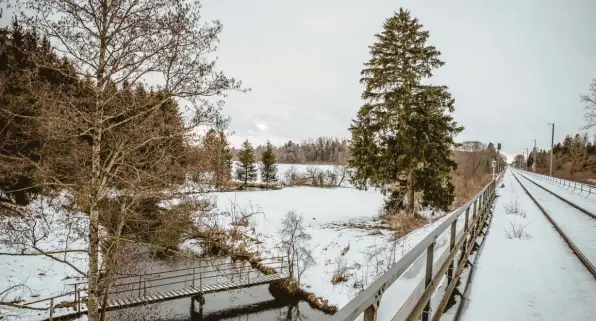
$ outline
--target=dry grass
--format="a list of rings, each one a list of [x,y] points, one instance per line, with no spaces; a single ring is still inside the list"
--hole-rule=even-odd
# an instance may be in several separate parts
[[[342,248],[341,255],[342,256],[343,256],[349,251],[350,247],[350,245],[348,245],[348,246],[343,249]]]
[[[396,214],[386,215],[381,218],[384,223],[388,225],[390,229],[396,232],[395,237],[398,238],[402,237],[410,232],[423,226],[428,223],[427,219],[417,214],[411,215],[406,214],[404,211],[401,211]]]
[[[347,281],[348,280],[347,275],[347,270],[348,270],[346,258],[342,255],[336,257],[335,264],[335,268],[333,276],[331,281],[334,285],[338,283]]]
[[[492,175],[487,174],[474,176],[468,178],[464,177],[460,172],[456,172],[452,174],[452,181],[455,187],[455,199],[454,206],[458,207],[464,204],[485,187],[492,179]]]
[[[272,183],[268,184],[262,183],[252,183],[248,182],[245,186],[243,182],[233,181],[227,181],[221,188],[222,191],[231,191],[251,189],[275,190],[277,190],[283,188],[280,186]]]
[[[522,208],[517,199],[514,200],[516,201],[511,201],[508,205],[504,205],[504,209],[506,214],[516,215],[522,217],[522,218],[526,218],[527,214],[525,210]]]
[[[513,221],[509,221],[509,228],[505,228],[505,234],[508,239],[527,239],[531,236],[529,234],[525,232],[525,228],[529,225],[529,223],[523,224]]]
[[[567,169],[553,170],[553,176],[557,178],[573,181],[586,184],[595,184],[590,180],[596,180],[596,173],[589,171],[575,172],[572,176]],[[539,174],[545,175],[549,175],[549,168],[537,168],[536,171]]]
[[[348,278],[343,275],[334,275],[331,281],[333,285],[334,284],[335,285],[342,282],[346,282]]]
[[[245,220],[241,220],[232,222],[231,223],[232,226],[243,227],[247,227],[249,224],[248,220],[244,219]]]

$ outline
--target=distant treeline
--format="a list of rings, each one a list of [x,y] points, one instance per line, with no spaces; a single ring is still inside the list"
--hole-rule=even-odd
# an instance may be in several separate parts
[[[296,143],[291,140],[281,146],[274,147],[278,163],[301,164],[327,164],[346,165],[349,158],[348,140],[332,137],[320,137],[316,139],[309,139],[305,140],[301,143]],[[255,157],[260,160],[262,154],[265,149],[265,145],[260,145],[255,148]],[[232,154],[236,160],[240,149],[232,148]]]

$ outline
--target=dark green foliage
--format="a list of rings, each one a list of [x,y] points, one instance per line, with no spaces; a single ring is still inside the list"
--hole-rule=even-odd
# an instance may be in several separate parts
[[[406,10],[401,10],[384,22],[384,32],[376,35],[378,41],[370,47],[371,58],[362,71],[362,82],[366,87],[362,97],[366,102],[360,109],[350,129],[352,136],[350,167],[354,168],[353,182],[357,188],[365,189],[369,186],[382,187],[385,191],[392,190],[389,202],[398,209],[406,208],[409,213],[413,213],[416,192],[422,192],[421,204],[446,209],[454,199],[454,188],[450,180],[450,170],[457,168],[451,153],[455,145],[453,137],[462,130],[450,115],[454,110],[454,101],[445,86],[422,85],[422,81],[432,76],[432,70],[445,64],[439,59],[440,53],[435,47],[426,44],[429,34],[418,21]]]
[[[240,163],[236,170],[236,178],[244,183],[246,186],[248,182],[252,182],[256,181],[258,175],[257,171],[255,158],[254,151],[253,147],[247,139],[243,143],[240,151],[238,157]]]
[[[266,184],[277,182],[278,178],[277,177],[277,172],[276,157],[275,153],[274,148],[270,141],[267,141],[266,147],[262,155],[261,160],[260,172],[261,174],[261,180]]]
[[[48,40],[40,38],[38,34],[33,31],[23,28],[19,22],[15,19],[10,27],[0,29],[0,105],[0,129],[0,156],[0,190],[3,194],[0,198],[0,202],[14,203],[20,205],[26,205],[34,195],[41,192],[43,184],[36,175],[38,171],[36,164],[40,162],[43,154],[42,147],[48,140],[45,136],[37,118],[42,107],[42,100],[31,92],[32,87],[42,90],[67,91],[77,82],[71,77],[74,72],[66,60],[61,60],[53,53]],[[37,67],[34,58],[37,64],[43,63],[44,67]]]

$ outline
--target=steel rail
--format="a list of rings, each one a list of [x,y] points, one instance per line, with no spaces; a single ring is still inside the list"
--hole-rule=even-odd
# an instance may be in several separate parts
[[[518,174],[535,185],[546,191],[575,208],[594,219],[596,219],[596,214],[592,213],[589,211],[580,206],[553,192],[544,187],[528,178],[523,174],[520,173]]]
[[[554,227],[574,253],[580,260],[592,275],[596,279],[596,269],[594,266],[581,251],[569,237],[568,237],[554,220],[527,189],[515,174],[512,171],[512,174],[517,181],[527,194],[531,198],[535,204],[545,216]]]

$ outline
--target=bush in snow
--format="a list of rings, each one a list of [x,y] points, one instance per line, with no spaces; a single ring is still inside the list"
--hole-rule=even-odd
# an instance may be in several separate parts
[[[296,279],[300,283],[301,276],[305,271],[316,263],[312,254],[312,249],[309,243],[311,239],[311,235],[307,233],[303,216],[293,211],[289,211],[285,216],[282,221],[281,227],[279,231],[281,238],[281,243],[280,248],[284,254],[283,254],[288,263],[288,273],[290,277]]]
[[[509,221],[510,224],[509,228],[505,228],[505,234],[508,239],[526,239],[530,237],[530,235],[524,231],[525,229],[529,224],[529,223],[522,225],[522,224],[515,221]]]
[[[342,254],[342,255],[337,256],[335,260],[335,268],[333,276],[331,282],[334,284],[347,281],[347,270],[348,270],[346,257]]]
[[[504,205],[504,209],[506,214],[511,214],[519,216],[523,218],[526,218],[527,214],[525,210],[522,208],[517,199],[516,200],[511,202],[507,205]]]

